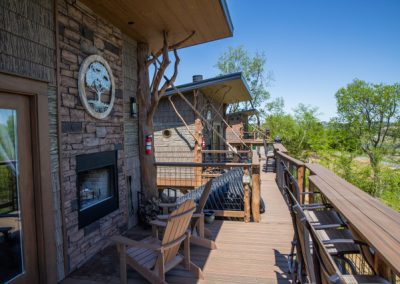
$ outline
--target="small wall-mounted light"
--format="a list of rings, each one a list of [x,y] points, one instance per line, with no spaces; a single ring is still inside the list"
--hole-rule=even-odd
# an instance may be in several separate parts
[[[130,114],[132,118],[137,118],[138,112],[138,107],[136,101],[137,100],[133,97],[131,97],[130,100]]]
[[[207,110],[206,115],[206,120],[210,122],[211,122],[212,118],[212,115],[211,110]]]

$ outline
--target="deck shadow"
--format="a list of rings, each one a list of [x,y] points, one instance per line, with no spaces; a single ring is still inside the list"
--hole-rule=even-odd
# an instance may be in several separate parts
[[[119,273],[120,269],[118,253],[114,244],[111,244],[98,253],[77,270],[72,273],[62,282],[63,284],[78,283],[106,283],[108,284],[119,283]],[[169,283],[197,283],[198,281],[191,272],[187,271],[182,267],[178,267],[166,273],[166,281]],[[191,260],[203,270],[210,254],[210,250],[199,246],[191,245]],[[138,241],[150,235],[152,230],[137,226],[127,231],[125,235],[127,237]],[[141,275],[131,268],[129,266],[127,271],[128,277],[128,283],[149,283]],[[216,221],[211,225],[207,225],[207,228],[210,229],[213,235],[213,241],[217,237],[222,225],[222,221]]]

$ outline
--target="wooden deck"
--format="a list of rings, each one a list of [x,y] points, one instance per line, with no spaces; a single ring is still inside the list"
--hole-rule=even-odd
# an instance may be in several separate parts
[[[166,280],[170,283],[289,283],[287,271],[287,256],[289,252],[293,234],[290,216],[287,207],[275,182],[275,175],[263,172],[261,176],[262,184],[262,196],[266,204],[266,213],[262,214],[262,221],[258,223],[245,223],[241,221],[216,221],[209,227],[213,233],[218,249],[212,251],[192,245],[192,260],[203,269],[205,280],[196,280],[190,273],[180,269],[175,269],[167,273]],[[90,261],[63,281],[64,284],[77,283],[85,284],[98,283],[119,283],[118,270],[118,259],[115,247],[111,246],[97,255]],[[144,279],[132,269],[128,271],[129,283],[147,283]],[[130,232],[131,238],[140,239],[146,232],[140,229],[135,229]]]

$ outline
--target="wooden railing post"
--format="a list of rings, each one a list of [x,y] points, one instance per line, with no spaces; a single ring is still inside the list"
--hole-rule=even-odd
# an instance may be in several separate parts
[[[260,183],[260,164],[256,164],[252,166],[252,199],[251,197],[252,202],[251,206],[252,210],[253,220],[255,222],[260,222],[261,218],[260,211],[260,192],[261,188]]]
[[[297,181],[299,189],[300,195],[300,203],[303,204],[304,204],[305,200],[304,199],[304,195],[302,194],[304,191],[304,184],[305,166],[303,165],[299,165],[297,168]]]
[[[195,132],[196,138],[194,150],[194,155],[195,155],[194,159],[195,163],[202,163],[202,154],[201,149],[202,151],[202,145],[197,142],[202,140],[200,139],[203,139],[202,134],[202,127],[201,120],[196,118],[195,123]],[[194,168],[195,178],[195,186],[197,187],[202,185],[202,168],[200,167],[196,167]]]
[[[249,182],[250,184],[249,167],[247,166],[245,167],[244,168],[243,182],[244,188],[244,220],[246,223],[250,221],[250,213],[251,215],[250,206],[250,189]]]

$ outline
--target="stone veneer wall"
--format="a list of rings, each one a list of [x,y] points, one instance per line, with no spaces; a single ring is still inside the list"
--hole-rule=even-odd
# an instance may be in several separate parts
[[[1,0],[0,5],[0,72],[4,72],[18,75],[23,77],[30,78],[48,83],[49,135],[50,149],[49,149],[51,164],[51,178],[53,194],[56,245],[57,253],[57,271],[59,280],[64,278],[64,266],[63,245],[62,222],[60,204],[60,189],[59,170],[57,120],[57,99],[56,76],[56,57],[55,53],[56,45],[55,39],[54,6],[54,0]]]
[[[127,193],[125,170],[125,145],[124,101],[123,90],[129,88],[124,84],[123,63],[123,55],[122,51],[124,43],[122,32],[98,16],[78,1],[60,0],[58,6],[58,26],[60,37],[59,45],[61,57],[60,65],[61,83],[60,91],[62,98],[61,114],[62,126],[62,159],[61,159],[64,196],[65,222],[68,263],[67,261],[68,272],[76,269],[96,253],[109,244],[107,237],[126,230],[128,214]],[[105,151],[114,150],[118,151],[118,169],[119,209],[82,229],[78,229],[78,204],[77,200],[76,155]],[[114,75],[116,87],[116,97],[114,107],[109,117],[103,120],[98,120],[90,116],[81,105],[78,93],[77,80],[80,65],[85,58],[92,54],[100,54],[108,61]],[[128,63],[137,66],[134,58]]]

